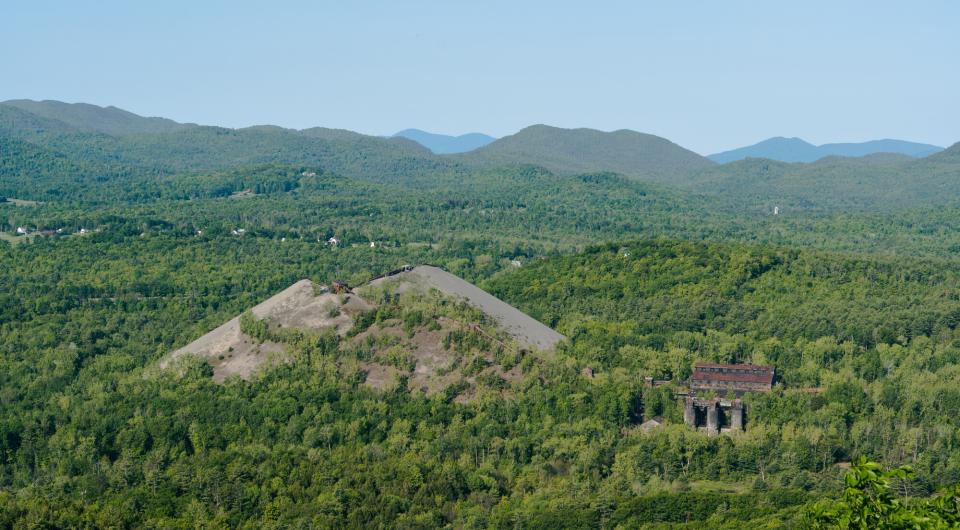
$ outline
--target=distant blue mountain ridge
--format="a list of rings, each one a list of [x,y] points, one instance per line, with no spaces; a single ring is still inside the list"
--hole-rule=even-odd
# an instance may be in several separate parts
[[[750,146],[710,155],[706,158],[722,164],[749,158],[766,158],[786,162],[812,162],[828,156],[860,157],[878,153],[890,153],[901,154],[919,158],[929,156],[945,149],[934,145],[891,139],[876,140],[859,143],[832,143],[817,146],[798,138],[775,137]]]
[[[481,133],[470,133],[458,136],[436,134],[417,129],[406,129],[395,134],[394,136],[410,139],[429,149],[436,154],[447,154],[468,152],[485,146],[497,139]]]

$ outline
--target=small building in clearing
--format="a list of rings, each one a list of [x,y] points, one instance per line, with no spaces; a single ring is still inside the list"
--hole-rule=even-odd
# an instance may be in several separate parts
[[[655,417],[651,418],[639,425],[640,432],[646,433],[663,425],[665,420],[659,416]]]

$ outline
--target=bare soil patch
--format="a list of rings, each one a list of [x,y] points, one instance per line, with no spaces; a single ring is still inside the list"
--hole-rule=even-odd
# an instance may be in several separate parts
[[[340,295],[329,293],[317,294],[311,280],[302,280],[251,309],[256,318],[266,321],[269,326],[314,330],[335,329],[338,334],[343,335],[352,327],[354,315],[374,307],[355,294]],[[214,380],[223,381],[232,376],[248,379],[256,369],[269,360],[281,363],[285,358],[285,347],[280,343],[268,342],[261,343],[241,332],[239,315],[187,345],[173,352],[159,363],[162,368],[166,368],[172,360],[187,354],[198,355],[208,360],[214,371]]]
[[[254,191],[250,189],[240,191],[232,193],[230,196],[231,199],[238,199],[251,198],[257,195]]]

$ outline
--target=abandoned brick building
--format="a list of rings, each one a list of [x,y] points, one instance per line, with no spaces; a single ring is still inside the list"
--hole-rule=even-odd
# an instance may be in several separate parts
[[[690,381],[690,390],[692,395],[698,392],[713,391],[721,395],[731,392],[738,396],[746,392],[770,392],[774,383],[775,371],[774,366],[761,366],[745,364],[717,364],[699,363],[694,366],[694,371]]]
[[[702,394],[712,392],[721,395],[733,394],[738,397],[748,392],[771,392],[775,377],[775,367],[743,364],[720,364],[698,363],[694,368],[689,387],[689,395],[685,398],[684,422],[688,425],[702,429],[711,434],[741,431],[745,428],[745,410],[741,399],[697,398],[698,393]]]

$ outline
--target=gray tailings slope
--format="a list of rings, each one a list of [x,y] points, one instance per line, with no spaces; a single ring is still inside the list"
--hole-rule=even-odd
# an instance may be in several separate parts
[[[425,290],[436,289],[447,296],[461,299],[483,312],[493,320],[497,328],[512,337],[521,347],[545,351],[551,350],[565,337],[515,308],[458,277],[432,266],[419,266],[412,269],[374,280],[369,284],[376,285],[385,281],[398,281],[397,293],[410,288]],[[251,309],[252,315],[272,328],[287,328],[313,330],[331,329],[344,337],[353,325],[355,316],[376,307],[356,293],[338,294],[316,292],[312,281],[302,280]],[[177,358],[191,354],[204,358],[213,368],[213,380],[221,382],[234,375],[247,380],[260,365],[283,362],[288,359],[284,344],[268,341],[261,342],[242,333],[239,315],[187,345],[173,352],[161,360],[160,369],[166,368]],[[426,369],[438,359],[424,359],[417,363]],[[426,350],[413,348],[422,354]],[[440,338],[434,341],[440,347]]]
[[[273,327],[320,330],[333,329],[343,337],[353,324],[353,315],[374,307],[358,296],[353,294],[342,296],[330,293],[316,293],[311,280],[301,280],[251,309],[256,318],[265,321]],[[247,380],[262,363],[270,361],[271,354],[281,356],[286,348],[281,344],[269,341],[261,343],[241,332],[239,315],[212,331],[172,353],[160,362],[160,367],[165,369],[174,359],[187,354],[195,354],[207,359],[213,368],[215,381],[223,381],[231,376],[239,376]]]
[[[499,328],[509,334],[523,346],[543,351],[551,350],[566,337],[503,301],[454,275],[436,267],[423,265],[416,267],[410,271],[396,275],[390,278],[413,282],[429,288],[434,288],[446,294],[462,298],[495,320]]]

